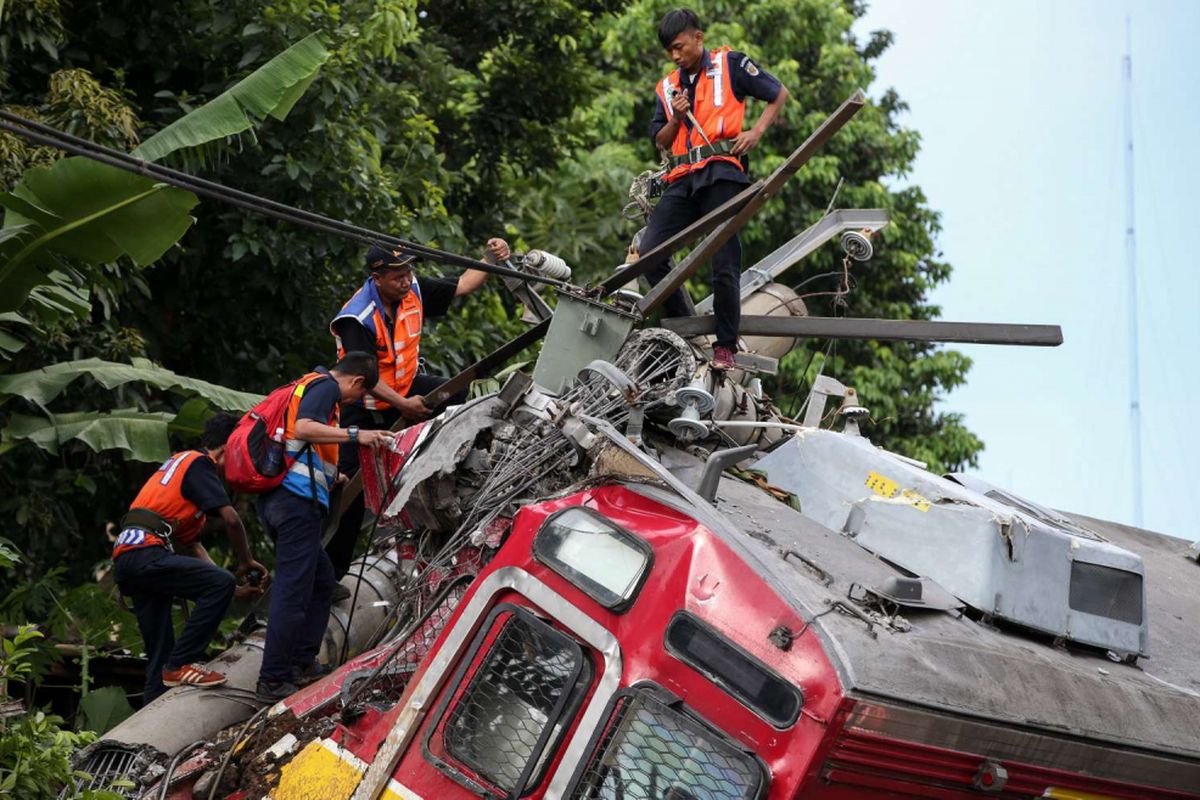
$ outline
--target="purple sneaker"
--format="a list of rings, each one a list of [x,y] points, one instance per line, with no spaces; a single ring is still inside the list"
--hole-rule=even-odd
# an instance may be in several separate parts
[[[727,347],[716,345],[713,349],[713,356],[711,362],[712,368],[720,370],[731,370],[736,368],[735,355],[735,351]]]

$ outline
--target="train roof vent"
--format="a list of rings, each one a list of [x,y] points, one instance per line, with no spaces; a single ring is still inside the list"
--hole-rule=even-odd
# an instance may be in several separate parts
[[[1106,541],[1052,511],[965,475],[950,481],[882,451],[863,438],[822,430],[804,431],[757,462],[756,468],[766,472],[769,483],[796,494],[804,514],[829,528],[844,532],[861,546],[914,575],[925,576],[970,607],[993,618],[1010,621],[1060,638],[1110,650],[1123,657],[1147,654],[1148,642],[1142,557]],[[877,588],[893,602],[913,602],[916,587],[903,581]]]

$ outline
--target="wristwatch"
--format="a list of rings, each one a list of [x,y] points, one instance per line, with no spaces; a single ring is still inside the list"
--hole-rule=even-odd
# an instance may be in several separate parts
[[[346,428],[349,443],[358,443],[359,427],[355,425],[351,425]]]

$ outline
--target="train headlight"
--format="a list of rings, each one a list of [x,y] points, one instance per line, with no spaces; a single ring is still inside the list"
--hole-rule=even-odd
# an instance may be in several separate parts
[[[605,607],[620,612],[631,604],[650,569],[653,552],[649,544],[620,527],[599,513],[585,507],[572,507],[555,513],[545,521],[535,538],[533,548],[535,557]]]

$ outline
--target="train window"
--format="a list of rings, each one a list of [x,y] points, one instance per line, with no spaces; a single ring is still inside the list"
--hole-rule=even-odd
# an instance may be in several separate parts
[[[593,670],[591,660],[577,642],[517,606],[505,605],[495,610],[478,636],[455,681],[425,739],[425,754],[440,768],[470,788],[493,795],[499,790],[505,797],[518,798],[539,785],[550,759],[591,685]]]
[[[685,612],[679,612],[672,619],[667,628],[665,642],[667,650],[687,664],[708,677],[769,723],[778,728],[787,728],[795,722],[804,703],[799,689],[774,673],[768,667],[695,617]]]
[[[739,749],[721,734],[668,701],[651,687],[637,687],[618,696],[613,712],[590,759],[569,795],[574,800],[752,800],[761,796],[766,784],[765,768],[752,754]]]
[[[648,573],[654,552],[648,543],[619,527],[599,513],[583,507],[571,507],[555,513],[544,522],[535,539],[533,547],[535,557],[605,607],[618,612],[628,608]]]

